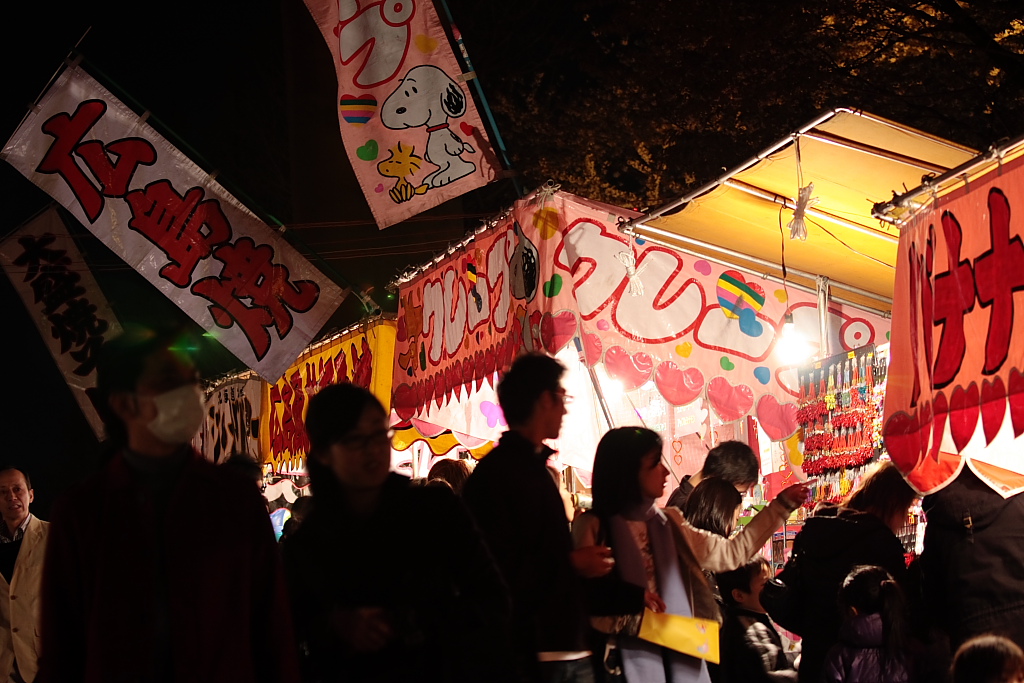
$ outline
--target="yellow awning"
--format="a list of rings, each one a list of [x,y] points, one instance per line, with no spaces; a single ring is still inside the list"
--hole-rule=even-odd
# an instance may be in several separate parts
[[[781,276],[783,257],[792,283],[813,288],[815,274],[831,279],[834,296],[877,309],[888,310],[893,291],[898,228],[872,217],[873,206],[922,183],[922,177],[942,174],[976,156],[976,151],[869,114],[847,109],[834,109],[713,182],[632,222],[636,236],[645,237],[701,256],[734,264],[771,276]],[[813,182],[812,203],[806,214],[807,241],[790,240],[788,226],[797,202],[799,188]]]

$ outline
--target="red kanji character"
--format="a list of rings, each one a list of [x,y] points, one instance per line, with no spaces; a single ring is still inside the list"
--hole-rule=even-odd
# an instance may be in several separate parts
[[[168,180],[160,180],[147,185],[144,189],[130,192],[125,196],[133,214],[128,225],[133,230],[139,232],[161,249],[172,262],[161,268],[160,275],[180,288],[190,284],[193,273],[199,262],[210,255],[216,246],[231,241],[232,229],[217,200],[202,200],[205,194],[203,188],[193,187],[182,198]]]
[[[132,178],[140,165],[152,165],[156,160],[156,151],[148,141],[138,138],[128,138],[114,142],[105,147],[100,141],[81,142],[85,136],[107,110],[107,104],[100,100],[88,100],[80,103],[73,115],[63,112],[48,119],[42,126],[42,131],[53,137],[54,141],[37,167],[36,172],[60,175],[68,184],[90,222],[94,222],[102,212],[104,204],[103,195],[114,197],[124,196]],[[79,155],[101,186],[96,187],[73,158],[72,153]],[[116,163],[111,161],[111,153],[118,158]]]
[[[959,371],[966,349],[964,329],[964,316],[973,309],[975,301],[975,285],[973,268],[969,260],[960,260],[962,241],[962,229],[955,216],[947,210],[942,216],[941,221],[946,242],[948,270],[935,276],[934,283],[934,326],[943,326],[936,354],[932,381],[934,388],[939,389],[951,383]]]
[[[994,374],[1001,368],[1007,358],[1014,319],[1014,292],[1024,290],[1024,246],[1020,236],[1009,238],[1010,206],[1008,200],[1000,189],[991,189],[988,199],[990,221],[991,249],[975,259],[975,279],[979,303],[983,307],[991,307],[986,347],[984,374]]]
[[[249,341],[258,360],[263,358],[269,350],[271,342],[267,327],[275,325],[282,340],[289,332],[294,322],[289,309],[302,313],[311,309],[318,299],[320,287],[313,281],[290,282],[288,267],[273,264],[274,250],[269,244],[256,246],[252,238],[244,237],[235,243],[219,246],[213,253],[213,257],[224,264],[220,277],[204,277],[192,286],[191,291],[213,302],[209,309],[217,325],[227,329],[237,322]],[[242,298],[248,298],[253,305],[246,305]]]
[[[910,407],[916,406],[921,392],[919,369],[919,350],[918,335],[921,331],[919,327],[922,316],[921,311],[922,305],[919,299],[919,290],[925,275],[922,260],[918,255],[916,245],[911,244],[909,251],[910,274],[909,278],[910,292],[910,327],[909,338],[911,349],[913,375],[911,389]],[[930,337],[932,332],[930,324],[922,333],[925,338]]]

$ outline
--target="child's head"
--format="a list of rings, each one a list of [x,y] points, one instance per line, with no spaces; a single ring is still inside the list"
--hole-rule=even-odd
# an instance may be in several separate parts
[[[891,658],[901,656],[906,637],[906,604],[903,592],[890,574],[883,567],[863,565],[854,568],[845,579],[839,591],[838,598],[839,608],[846,620],[859,616],[877,614],[881,615],[884,642],[887,653]]]
[[[993,635],[982,635],[967,641],[957,650],[952,667],[952,683],[1019,683],[1024,681],[1024,652],[1017,644],[1005,637]]]
[[[761,591],[771,576],[771,570],[768,562],[762,555],[757,555],[744,565],[734,570],[718,573],[716,577],[720,592],[727,605],[737,606],[752,611],[762,613],[766,612],[760,602]]]

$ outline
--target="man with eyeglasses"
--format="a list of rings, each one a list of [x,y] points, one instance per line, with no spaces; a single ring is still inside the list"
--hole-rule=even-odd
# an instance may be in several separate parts
[[[580,579],[604,576],[612,569],[611,550],[605,546],[593,546],[574,551],[561,497],[545,465],[554,452],[544,441],[558,438],[567,405],[571,400],[560,383],[566,368],[559,361],[541,354],[527,354],[516,360],[497,387],[498,400],[509,427],[496,447],[479,463],[463,489],[463,499],[474,515],[510,588],[513,604],[513,636],[521,681],[537,682],[592,683],[594,678],[587,641],[588,627]]]

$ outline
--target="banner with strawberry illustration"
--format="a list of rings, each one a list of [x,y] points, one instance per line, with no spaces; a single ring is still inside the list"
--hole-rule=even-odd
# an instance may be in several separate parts
[[[382,229],[495,180],[500,168],[468,87],[431,0],[306,0],[306,5],[330,48],[338,78],[337,104],[341,134],[350,161],[378,226]]]
[[[685,448],[674,440],[692,434],[707,436],[710,429],[754,414],[771,439],[781,442],[796,433],[797,369],[778,360],[777,348],[786,313],[791,313],[797,328],[814,348],[819,330],[816,296],[776,285],[748,272],[625,236],[616,229],[620,218],[632,217],[626,211],[547,189],[517,203],[508,214],[429,270],[401,285],[394,377],[393,408],[401,419],[416,418],[480,437],[495,439],[505,427],[493,388],[499,374],[522,352],[541,350],[564,359],[577,357],[584,369],[593,368],[617,426],[644,423],[661,433],[682,464]],[[834,304],[830,308],[833,350],[886,342],[890,324],[882,317]],[[578,394],[568,413],[595,410],[593,401]],[[589,378],[581,391],[593,391]],[[590,422],[603,430],[601,420]]]
[[[937,491],[955,478],[965,464],[996,491],[1007,497],[1024,490],[1024,457],[1022,451],[1024,428],[1024,316],[1015,315],[1024,289],[1024,230],[1020,218],[1024,203],[1024,159],[1017,159],[1001,166],[938,200],[901,231],[893,312],[894,329],[883,432],[887,451],[921,494]]]

